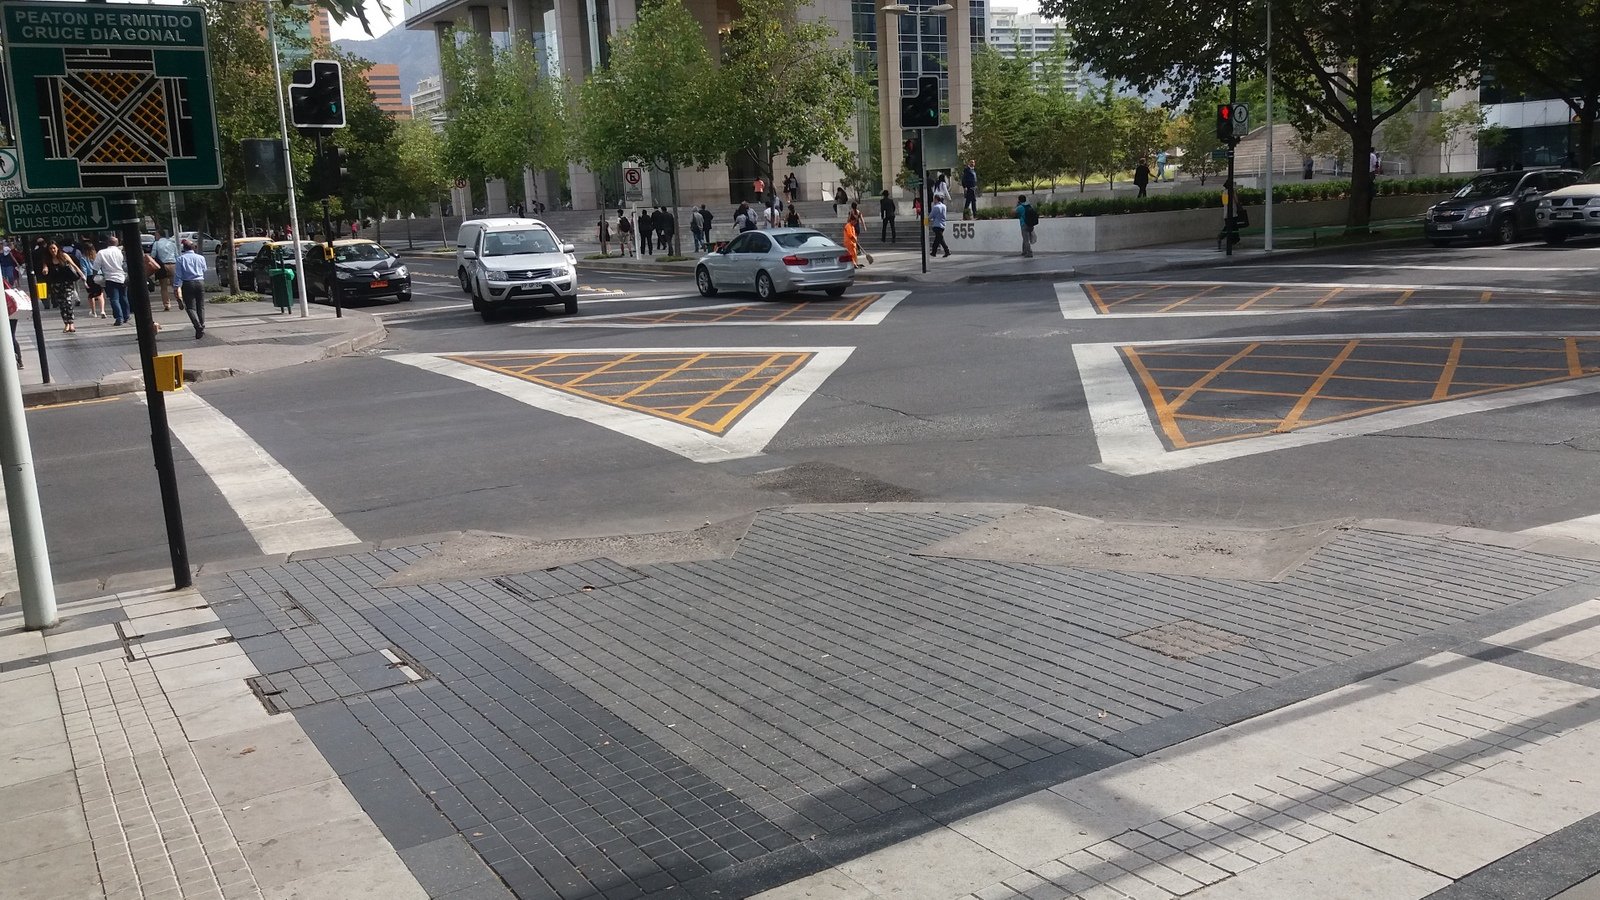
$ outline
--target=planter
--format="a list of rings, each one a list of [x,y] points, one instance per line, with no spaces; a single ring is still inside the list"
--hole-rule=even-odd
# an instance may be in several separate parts
[[[1213,240],[1221,229],[1222,209],[1216,208],[1164,211],[1101,216],[1042,219],[1036,230],[1035,252],[1089,252]],[[954,252],[1021,253],[1020,224],[1014,219],[949,222],[945,236]],[[1339,226],[1345,221],[1349,201],[1342,199],[1274,204],[1274,230]],[[1411,195],[1375,197],[1372,217],[1375,221],[1415,217],[1448,195]],[[1258,205],[1245,207],[1252,226],[1259,229],[1264,223],[1264,209]]]

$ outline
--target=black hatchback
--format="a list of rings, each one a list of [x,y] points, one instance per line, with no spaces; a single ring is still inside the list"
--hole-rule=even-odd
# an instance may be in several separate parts
[[[1573,184],[1581,175],[1578,171],[1563,169],[1498,172],[1478,176],[1460,189],[1454,196],[1430,207],[1424,215],[1424,234],[1434,246],[1443,246],[1454,240],[1486,239],[1497,244],[1509,243],[1536,232],[1535,212],[1540,198],[1549,192]]]
[[[400,262],[396,253],[371,240],[359,239],[346,239],[333,242],[333,258],[329,260],[322,245],[307,259],[308,277],[307,289],[310,293],[332,300],[336,293],[341,303],[370,300],[411,300],[412,284],[407,267]]]

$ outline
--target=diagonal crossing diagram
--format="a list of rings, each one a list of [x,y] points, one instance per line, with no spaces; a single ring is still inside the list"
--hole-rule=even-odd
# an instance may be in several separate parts
[[[699,348],[599,348],[391,355],[385,358],[482,387],[533,407],[590,422],[702,463],[757,456],[801,405],[851,354],[853,347],[703,347]]]

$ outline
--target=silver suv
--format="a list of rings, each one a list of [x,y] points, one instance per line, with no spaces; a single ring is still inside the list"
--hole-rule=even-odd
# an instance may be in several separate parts
[[[505,217],[465,221],[461,226],[456,243],[459,280],[464,291],[472,295],[473,307],[487,322],[497,310],[515,307],[560,305],[568,315],[578,312],[578,287],[574,246],[561,240],[543,221]]]
[[[1535,212],[1536,222],[1548,244],[1560,244],[1573,235],[1600,232],[1600,163],[1590,166],[1576,183],[1545,195],[1539,202]]]

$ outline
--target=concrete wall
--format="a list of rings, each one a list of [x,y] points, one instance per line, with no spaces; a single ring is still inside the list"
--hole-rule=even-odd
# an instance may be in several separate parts
[[[1034,249],[1039,252],[1090,252],[1214,239],[1221,227],[1221,207],[1088,217],[1043,218],[1037,228]],[[983,252],[1020,252],[1020,227],[1014,219],[969,221],[951,221],[945,235],[954,251]],[[1334,226],[1344,223],[1349,203],[1343,199],[1276,204],[1274,208],[1274,229]],[[1377,197],[1373,214],[1375,220],[1413,217],[1448,195]],[[1263,223],[1263,208],[1246,207],[1252,226],[1259,228]]]

